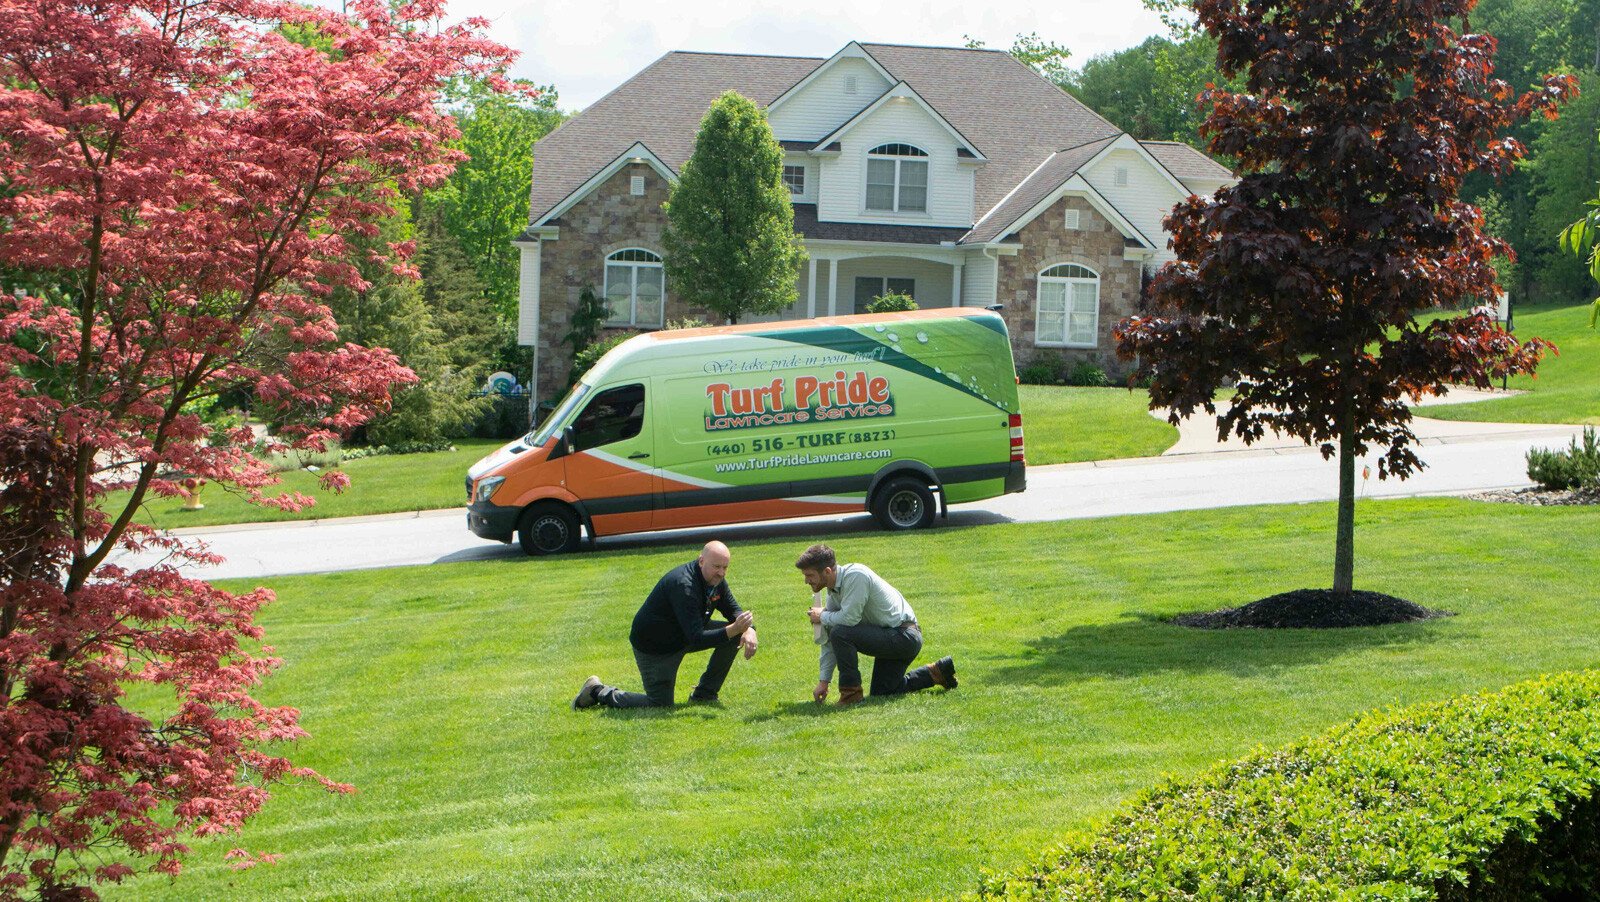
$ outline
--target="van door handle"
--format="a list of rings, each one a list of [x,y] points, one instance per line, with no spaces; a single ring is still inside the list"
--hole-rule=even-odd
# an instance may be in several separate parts
[[[640,451],[642,452],[636,452],[628,456],[631,459],[640,459],[650,457],[649,453]]]

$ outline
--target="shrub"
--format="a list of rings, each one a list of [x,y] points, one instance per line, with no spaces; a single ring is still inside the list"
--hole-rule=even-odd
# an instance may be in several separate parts
[[[1567,450],[1532,449],[1526,455],[1528,477],[1545,489],[1554,490],[1600,487],[1600,447],[1594,427],[1585,427],[1581,446],[1575,437]]]
[[[1103,387],[1111,384],[1104,370],[1094,363],[1087,361],[1081,361],[1073,366],[1067,373],[1065,379],[1067,385],[1089,387]]]
[[[879,313],[909,311],[918,309],[918,305],[910,295],[897,293],[888,293],[875,299],[865,308],[865,312],[874,314]]]
[[[578,303],[571,315],[569,331],[561,340],[571,346],[575,354],[583,350],[595,342],[611,312],[608,302],[599,296],[592,285],[587,285],[580,289]]]
[[[665,329],[670,330],[701,328],[711,325],[710,323],[700,318],[691,316],[673,320],[668,320],[665,325]]]
[[[574,384],[608,352],[629,338],[634,337],[629,333],[618,333],[589,345],[575,355],[573,362],[569,381]]]
[[[1025,365],[1018,370],[1018,378],[1023,384],[1038,385],[1056,385],[1061,384],[1062,359],[1056,355],[1042,353],[1036,355]]]
[[[1094,834],[1076,834],[1034,866],[981,879],[977,899],[1365,899],[1422,900],[1596,898],[1600,890],[1600,865],[1594,852],[1600,833],[1600,671],[1544,676],[1495,693],[1367,715],[1315,739],[1277,750],[1262,750],[1188,780],[1167,782],[1138,797]]]
[[[378,456],[399,455],[440,452],[452,450],[454,446],[450,441],[442,440],[438,441],[414,442],[401,442],[393,444],[343,449],[341,456],[343,461],[348,461]]]

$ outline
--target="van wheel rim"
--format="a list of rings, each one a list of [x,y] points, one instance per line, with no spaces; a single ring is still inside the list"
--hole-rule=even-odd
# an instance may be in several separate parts
[[[890,498],[887,507],[890,519],[898,526],[913,526],[921,522],[924,508],[922,499],[917,493],[910,491],[898,492]]]
[[[566,525],[559,518],[549,517],[536,521],[533,532],[537,545],[544,549],[558,549],[564,547],[568,538],[568,531]]]

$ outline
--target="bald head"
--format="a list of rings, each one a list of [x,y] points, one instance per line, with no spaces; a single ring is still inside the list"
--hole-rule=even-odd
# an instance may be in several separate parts
[[[728,547],[720,541],[711,541],[705,545],[698,559],[699,566],[707,585],[714,586],[721,584],[726,574],[730,560],[730,553]]]

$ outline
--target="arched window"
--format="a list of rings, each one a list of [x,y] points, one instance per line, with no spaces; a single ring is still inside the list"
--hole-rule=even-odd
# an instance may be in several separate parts
[[[891,143],[878,146],[867,153],[866,209],[870,211],[901,212],[926,212],[928,189],[928,153],[914,146],[902,143]]]
[[[1039,273],[1035,344],[1074,347],[1093,347],[1097,345],[1100,278],[1097,273],[1087,267],[1076,264],[1059,264],[1045,269]]]
[[[604,293],[612,313],[607,325],[622,326],[659,327],[663,325],[664,278],[661,257],[653,252],[639,248],[629,248],[614,252],[605,259]]]

